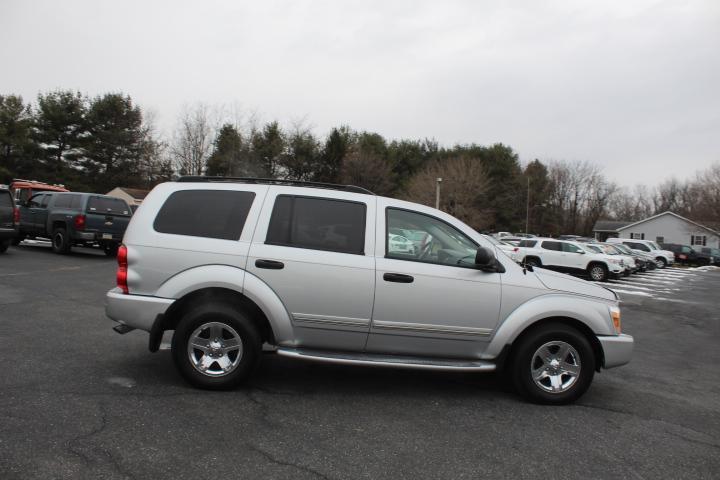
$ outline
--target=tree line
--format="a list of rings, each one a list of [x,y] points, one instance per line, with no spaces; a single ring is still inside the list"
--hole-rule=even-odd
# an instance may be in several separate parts
[[[353,184],[378,193],[434,206],[436,178],[442,178],[440,208],[481,231],[522,231],[550,235],[567,233],[590,234],[597,219],[636,220],[668,209],[701,221],[720,222],[720,164],[684,183],[672,179],[656,187],[621,188],[608,180],[597,165],[586,162],[546,161],[534,160],[523,166],[511,146],[467,144],[443,146],[433,139],[387,139],[379,134],[339,125],[322,138],[301,121],[284,128],[278,121],[262,122],[226,114],[223,109],[200,104],[185,108],[179,116],[171,136],[165,138],[155,129],[153,119],[125,93],[107,93],[92,98],[66,89],[39,94],[33,103],[17,95],[0,95],[0,183],[7,183],[13,178],[27,178],[66,185],[72,190],[105,193],[115,187],[149,188],[182,175],[246,176]]]

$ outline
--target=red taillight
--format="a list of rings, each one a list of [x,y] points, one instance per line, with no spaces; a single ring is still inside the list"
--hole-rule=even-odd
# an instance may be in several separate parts
[[[76,215],[74,218],[74,226],[75,230],[79,230],[81,231],[85,229],[86,221],[86,216],[81,214],[82,215]]]
[[[129,292],[127,281],[128,264],[127,259],[127,248],[125,245],[121,245],[118,250],[117,257],[118,267],[116,277],[117,283],[117,287],[121,289],[124,294],[128,294]]]
[[[513,252],[518,252],[519,250],[518,246],[517,248],[516,246],[513,250]]]
[[[20,223],[20,213],[19,208],[15,207],[13,211],[13,222],[16,226],[17,225]]]

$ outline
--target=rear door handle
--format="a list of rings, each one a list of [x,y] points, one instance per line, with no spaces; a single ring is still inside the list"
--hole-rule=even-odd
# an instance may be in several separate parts
[[[259,259],[255,261],[255,266],[258,268],[279,270],[284,268],[284,263],[277,261],[271,260]]]
[[[382,276],[385,281],[399,283],[413,283],[414,277],[409,275],[394,273],[386,273]]]

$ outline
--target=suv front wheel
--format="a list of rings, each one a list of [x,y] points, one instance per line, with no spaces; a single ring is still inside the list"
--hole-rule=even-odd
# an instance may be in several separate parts
[[[191,384],[200,388],[220,390],[234,388],[248,378],[256,366],[260,357],[262,345],[261,338],[252,321],[240,310],[224,304],[208,304],[189,311],[181,319],[174,333],[172,344],[172,352],[175,364],[182,376]]]
[[[597,263],[591,264],[588,268],[588,274],[591,280],[598,282],[602,282],[607,281],[609,277],[609,273],[607,268],[604,265]]]
[[[560,323],[550,323],[534,329],[522,338],[514,351],[511,370],[516,390],[532,402],[546,404],[566,404],[574,401],[584,394],[589,387],[594,376],[596,359],[592,347],[586,337],[573,327]]]

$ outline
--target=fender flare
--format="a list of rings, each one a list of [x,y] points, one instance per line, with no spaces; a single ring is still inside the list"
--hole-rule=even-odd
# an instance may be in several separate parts
[[[498,357],[505,346],[513,343],[516,338],[529,327],[540,321],[552,318],[568,318],[579,322],[586,326],[596,335],[617,335],[612,325],[609,310],[610,303],[606,304],[595,299],[572,295],[558,294],[553,293],[539,296],[527,301],[512,312],[500,323],[483,355],[483,359],[493,359]]]
[[[278,344],[287,345],[292,344],[295,338],[290,315],[279,297],[266,283],[256,276],[236,266],[217,264],[192,268],[179,273],[164,282],[154,295],[163,298],[179,299],[195,291],[210,288],[221,288],[234,291],[244,296],[256,304],[268,319],[275,339]]]

